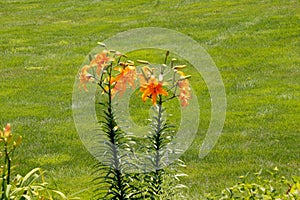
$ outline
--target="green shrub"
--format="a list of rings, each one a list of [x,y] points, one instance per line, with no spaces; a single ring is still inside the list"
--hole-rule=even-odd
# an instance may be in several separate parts
[[[33,169],[24,176],[17,174],[16,175],[12,174],[12,161],[15,150],[21,143],[22,139],[22,136],[19,136],[14,142],[13,137],[11,131],[11,127],[8,123],[2,132],[0,129],[0,138],[1,152],[0,150],[1,166],[0,171],[2,175],[0,179],[0,200],[28,200],[37,199],[41,200],[64,199],[79,199],[77,198],[69,198],[61,192],[50,187],[49,186],[48,182],[46,182],[45,173],[47,173],[40,168]]]
[[[283,176],[279,176],[277,167],[271,171],[267,171],[268,175],[265,179],[262,174],[263,170],[258,171],[260,172],[254,174],[254,178],[255,177],[253,181],[249,180],[250,179],[249,175],[239,177],[240,181],[232,187],[225,188],[220,194],[207,194],[206,199],[212,200],[217,199],[221,199],[225,200],[230,199],[256,199],[269,200],[267,199],[274,200],[272,199],[279,200],[284,199],[293,200],[300,199],[300,176],[293,176],[291,181],[287,179]]]

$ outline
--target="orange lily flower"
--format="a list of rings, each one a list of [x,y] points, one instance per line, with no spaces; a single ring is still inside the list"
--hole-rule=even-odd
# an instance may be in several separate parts
[[[94,80],[93,75],[91,75],[88,71],[91,67],[89,65],[85,65],[84,68],[83,66],[79,74],[80,85],[78,86],[81,87],[86,91],[88,91],[86,85],[88,82]]]
[[[154,76],[152,76],[149,81],[140,87],[140,91],[144,93],[142,95],[142,99],[144,102],[148,99],[146,98],[151,98],[153,106],[154,105],[156,104],[157,95],[162,95],[166,96],[169,94],[163,88],[163,83],[160,81],[159,83],[157,80]]]
[[[188,105],[189,104],[188,100],[191,98],[190,91],[185,89],[180,89],[179,98],[180,101],[182,106],[184,107]]]
[[[188,79],[184,79],[185,76],[183,72],[177,72],[181,75],[180,78],[182,80],[178,80],[177,85],[178,86],[180,91],[179,92],[179,99],[181,103],[182,106],[184,107],[188,105],[188,100],[191,99],[191,95],[190,90],[191,90],[190,85]]]
[[[109,80],[109,82],[111,87],[114,87],[116,83],[116,79],[113,77],[109,78],[108,76],[107,78],[105,78],[104,82],[108,83]],[[111,94],[112,98],[115,96],[117,91],[112,88],[111,90]],[[107,85],[104,89],[105,90],[101,93],[103,94],[104,92],[108,92],[109,88]]]
[[[6,137],[6,138],[10,136],[11,130],[11,124],[10,126],[9,122],[3,130],[5,132],[0,131],[0,136],[2,137]]]
[[[105,50],[101,52],[95,56],[95,60],[94,58],[90,63],[90,66],[97,65],[96,73],[99,77],[100,75],[100,73],[103,68],[107,63],[107,62],[111,61],[111,58],[107,56],[108,52]]]
[[[120,68],[116,69],[120,72],[116,77],[116,81],[120,81],[121,80],[123,82],[127,83],[132,87],[134,87],[134,82],[136,78],[136,68],[133,66],[128,66],[124,68]]]
[[[136,77],[136,70],[134,66],[128,66],[124,68],[122,67],[121,67],[117,69],[120,73],[115,77],[115,82],[116,82],[114,87],[112,90],[115,95],[118,91],[119,92],[121,96],[126,90],[126,86],[127,82],[132,88],[134,88],[134,84]]]

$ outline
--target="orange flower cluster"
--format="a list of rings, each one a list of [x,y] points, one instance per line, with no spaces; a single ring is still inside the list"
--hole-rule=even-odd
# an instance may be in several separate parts
[[[109,82],[111,86],[111,94],[113,98],[118,92],[121,96],[126,90],[126,86],[127,82],[131,87],[134,87],[134,82],[136,78],[136,72],[134,64],[131,62],[122,62],[118,63],[118,66],[114,69],[119,72],[116,76],[106,77],[101,77],[106,73],[106,69],[109,64],[117,59],[114,58],[123,55],[119,52],[112,52],[105,50],[94,56],[94,59],[91,60],[89,64],[82,67],[79,74],[79,79],[80,83],[79,88],[83,88],[86,91],[88,91],[86,85],[88,83],[97,80],[101,82],[107,83]],[[104,87],[105,93],[108,89],[108,86]]]
[[[134,65],[133,64],[133,63],[127,63],[120,62],[122,63],[118,63],[122,66],[115,69],[120,72],[117,74],[115,78],[113,77],[112,76],[111,85],[113,85],[113,87],[111,91],[112,93],[112,97],[114,97],[118,92],[121,97],[126,90],[126,86],[127,84],[131,86],[133,88],[135,87],[134,83],[136,79],[136,70]]]
[[[122,95],[126,90],[127,84],[133,88],[135,87],[135,81],[138,77],[140,81],[140,92],[142,92],[141,98],[144,102],[149,98],[154,106],[157,102],[158,95],[168,96],[168,92],[164,88],[165,85],[168,85],[163,81],[164,73],[162,67],[159,76],[158,80],[154,74],[154,69],[148,68],[149,62],[145,61],[137,61],[147,65],[142,68],[142,73],[137,75],[136,69],[133,62],[129,61],[116,63],[116,67],[112,68],[118,72],[111,75],[107,76],[107,67],[110,65],[115,61],[117,57],[121,58],[122,54],[118,52],[105,50],[94,56],[94,60],[93,58],[88,65],[83,66],[79,74],[80,87],[87,91],[86,83],[96,80],[106,85],[102,87],[105,93],[109,90],[108,85],[110,85],[111,92],[112,98],[117,94]],[[174,89],[174,93],[176,93],[177,88],[179,88],[179,94],[174,94],[175,96],[168,98],[170,99],[177,96],[180,102],[182,107],[188,106],[191,96],[190,85],[188,80],[191,76],[186,76],[183,72],[179,71],[187,66],[181,65],[170,68],[173,70],[174,76],[172,83],[170,86],[169,91]],[[179,74],[179,78],[175,78],[175,74]],[[162,66],[166,68],[166,65]]]
[[[109,51],[105,50],[94,56],[94,60],[93,58],[88,65],[83,66],[79,74],[79,78],[80,82],[79,88],[83,88],[86,91],[88,91],[86,85],[89,82],[91,82],[95,80],[97,75],[99,79],[100,75],[101,77],[101,71],[107,66],[109,62],[114,60],[109,55]],[[89,71],[93,71],[93,74],[89,72]],[[96,69],[96,74],[95,71],[95,67]]]
[[[4,127],[2,132],[0,129],[0,142],[4,142],[3,141],[7,144],[5,145],[12,144],[12,149],[14,149],[21,144],[22,140],[22,136],[19,136],[16,141],[13,141],[13,136],[11,132],[11,125],[8,123],[5,127],[5,129]]]
[[[101,70],[105,67],[108,62],[114,60],[112,59],[108,56],[108,54],[109,52],[105,50],[96,55],[94,59],[90,62],[90,66],[92,67],[96,67],[96,73],[99,77],[100,76]]]
[[[163,76],[162,72],[159,76],[159,80],[156,79],[154,75],[153,70],[146,66],[142,68],[142,74],[139,75],[140,81],[140,86],[141,84],[140,90],[143,94],[142,95],[142,99],[144,102],[149,98],[151,98],[152,104],[156,105],[157,96],[159,95],[168,96],[168,92],[163,88],[163,85],[167,85],[168,84],[163,82]],[[188,106],[189,102],[188,102],[191,98],[190,85],[188,80],[191,76],[187,76],[182,72],[177,70],[181,70],[187,66],[183,65],[181,66],[177,66],[173,68],[175,74],[174,75],[174,80],[176,74],[179,74],[180,76],[177,81],[173,80],[175,81],[169,86],[171,86],[170,88],[179,88],[179,94],[177,95],[182,106],[184,107]],[[176,93],[176,89],[174,90]]]

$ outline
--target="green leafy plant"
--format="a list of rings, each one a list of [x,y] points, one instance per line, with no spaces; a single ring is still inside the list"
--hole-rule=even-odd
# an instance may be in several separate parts
[[[75,197],[73,198],[67,197],[66,195],[59,191],[51,188],[48,183],[45,178],[45,173],[47,173],[40,168],[34,168],[24,176],[24,177],[18,174],[13,180],[13,184],[11,185],[7,188],[6,195],[8,199],[42,199],[50,199],[48,200],[60,198],[61,199],[79,199]]]
[[[1,171],[2,175],[0,180],[1,184],[0,200],[30,200],[37,199],[41,200],[64,199],[79,199],[75,197],[71,198],[66,196],[66,195],[59,191],[48,186],[50,185],[46,182],[45,173],[47,173],[40,168],[34,168],[24,176],[19,175],[21,174],[12,175],[12,161],[15,150],[21,143],[22,139],[22,136],[19,136],[14,142],[13,137],[11,132],[11,128],[10,124],[7,124],[3,131],[0,131],[0,143],[2,146],[2,150],[0,154],[2,159],[1,167]]]
[[[9,191],[11,182],[11,178],[12,158],[14,153],[17,146],[21,144],[22,139],[21,135],[17,140],[18,141],[13,141],[13,136],[11,132],[11,125],[7,124],[3,131],[0,131],[0,142],[3,148],[2,149],[1,154],[0,154],[3,159],[3,161],[1,165],[1,174],[2,172],[1,181],[1,199],[8,199],[8,197],[6,197],[10,194],[6,191]]]
[[[172,198],[175,194],[175,188],[183,188],[183,185],[176,185],[172,179],[177,178],[180,176],[186,176],[184,173],[176,174],[176,167],[174,167],[175,175],[166,170],[165,167],[169,165],[169,154],[175,153],[168,147],[174,134],[174,126],[168,123],[166,119],[166,110],[163,104],[174,98],[178,97],[183,107],[188,105],[188,100],[191,98],[190,93],[190,88],[188,80],[191,76],[186,76],[181,70],[185,68],[185,65],[178,66],[174,66],[175,59],[172,59],[168,67],[166,63],[169,53],[167,51],[164,64],[161,65],[155,68],[150,62],[142,60],[137,61],[146,65],[142,68],[141,85],[140,90],[142,93],[142,100],[145,101],[150,98],[152,103],[152,118],[150,121],[151,130],[147,137],[147,146],[145,154],[147,154],[149,160],[150,172],[146,173],[144,178],[145,178],[147,184],[146,197],[153,199],[167,199]],[[173,73],[169,84],[164,80],[164,76],[168,73]],[[158,74],[154,73],[157,69]],[[177,90],[179,90],[179,94],[177,94]],[[179,77],[175,76],[179,74]]]
[[[105,134],[105,159],[96,165],[96,169],[97,177],[94,181],[98,186],[95,191],[95,197],[98,199],[118,199],[123,200],[128,199],[132,199],[134,194],[134,187],[130,184],[131,180],[130,175],[124,172],[126,165],[123,161],[125,158],[126,154],[121,153],[120,149],[126,149],[127,145],[127,137],[117,125],[112,100],[117,93],[124,92],[126,85],[135,75],[135,68],[132,62],[121,62],[121,59],[126,57],[119,52],[109,50],[105,50],[94,56],[90,56],[90,63],[82,68],[80,78],[82,88],[87,89],[85,84],[90,81],[95,81],[100,88],[103,95],[104,95],[103,100],[99,102],[101,109],[101,114],[99,122],[102,130]],[[118,74],[114,73],[116,71],[120,72]]]
[[[267,173],[270,175],[266,178],[262,175],[263,170],[261,170],[255,174],[255,181],[248,181],[248,174],[245,176],[240,176],[240,182],[231,187],[224,189],[221,194],[207,194],[206,198],[211,200],[216,199],[260,199],[265,200],[270,199],[286,199],[295,200],[300,199],[300,177],[294,176],[291,181],[287,179],[283,176],[279,178],[278,169],[277,167]]]

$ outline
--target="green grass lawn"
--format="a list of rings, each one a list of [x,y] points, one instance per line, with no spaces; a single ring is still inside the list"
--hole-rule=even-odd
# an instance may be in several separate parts
[[[200,126],[196,140],[182,158],[187,164],[185,171],[189,176],[182,181],[189,186],[190,199],[201,199],[203,193],[217,191],[236,182],[238,176],[261,169],[271,169],[277,166],[281,174],[287,176],[292,174],[300,175],[300,114],[300,2],[295,0],[272,1],[268,0],[215,1],[205,0],[157,0],[153,1],[139,0],[134,1],[124,0],[86,0],[78,1],[64,0],[0,0],[0,124],[12,123],[14,133],[24,135],[24,141],[16,157],[17,168],[23,174],[33,168],[39,166],[49,171],[62,191],[71,194],[91,186],[91,172],[95,160],[84,147],[76,132],[72,116],[72,94],[75,77],[81,64],[90,51],[96,46],[96,42],[104,40],[122,31],[140,27],[162,27],[172,29],[190,36],[206,49],[220,70],[226,90],[227,98],[227,114],[223,133],[215,147],[205,159],[198,159],[198,152],[209,123],[210,112],[209,95],[201,76],[191,82],[201,87],[199,102],[203,108]],[[78,195],[88,200],[92,191],[88,190]]]

